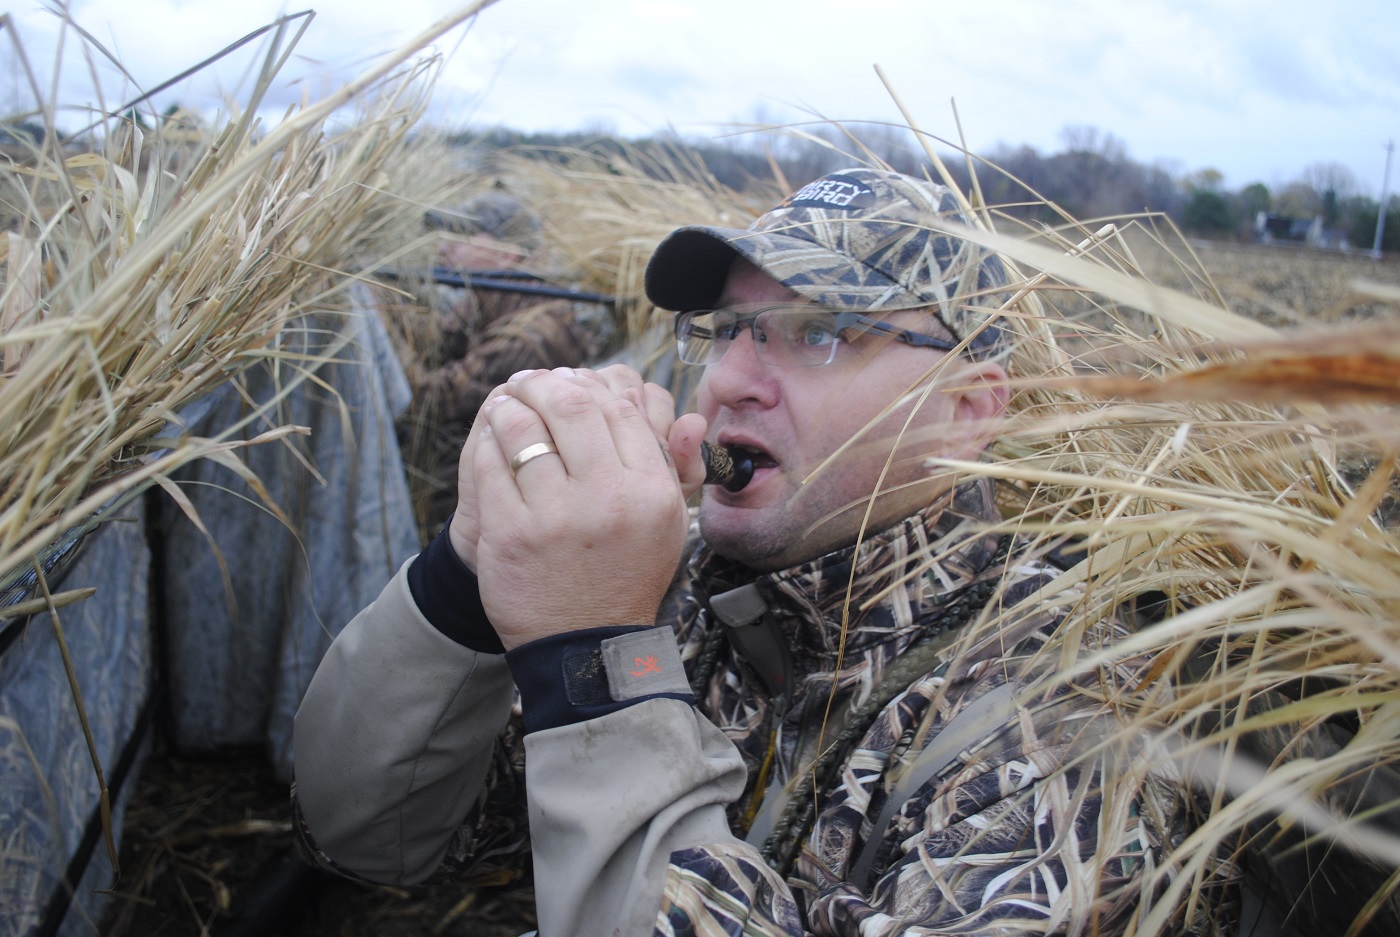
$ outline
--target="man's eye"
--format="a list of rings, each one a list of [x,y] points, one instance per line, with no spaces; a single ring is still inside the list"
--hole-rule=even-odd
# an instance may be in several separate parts
[[[799,331],[799,337],[803,344],[815,347],[829,345],[835,338],[835,332],[829,324],[817,323],[808,323],[803,325]]]

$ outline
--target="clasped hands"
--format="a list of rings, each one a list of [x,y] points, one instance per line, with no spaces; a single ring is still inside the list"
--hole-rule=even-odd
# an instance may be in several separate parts
[[[650,625],[679,564],[688,528],[687,497],[700,487],[705,474],[698,451],[707,424],[697,413],[675,418],[672,396],[627,367],[615,366],[599,371],[565,368],[519,372],[495,391],[480,410],[461,453],[458,470],[458,504],[448,534],[459,557],[476,575],[486,612],[506,649],[556,633],[612,625]]]

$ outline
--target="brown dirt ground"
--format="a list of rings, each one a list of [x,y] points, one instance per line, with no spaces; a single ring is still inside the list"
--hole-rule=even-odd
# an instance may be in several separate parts
[[[409,889],[366,886],[315,872],[294,857],[287,786],[277,780],[261,751],[239,750],[202,758],[157,754],[146,761],[124,823],[120,859],[122,872],[99,930],[106,937],[179,937],[208,934],[218,937],[516,937],[534,928],[532,895],[526,891],[470,890],[449,886],[426,886]]]
[[[1281,329],[1363,320],[1382,314],[1394,315],[1394,306],[1380,302],[1365,293],[1365,283],[1375,283],[1393,288],[1400,287],[1400,257],[1390,256],[1378,261],[1360,253],[1342,254],[1300,247],[1223,242],[1193,242],[1191,247],[1232,311]],[[1168,260],[1161,255],[1145,254],[1139,256],[1152,281],[1185,289],[1185,277],[1173,273]]]

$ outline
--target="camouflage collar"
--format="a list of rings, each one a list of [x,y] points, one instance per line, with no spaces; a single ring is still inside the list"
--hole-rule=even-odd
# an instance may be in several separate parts
[[[917,635],[928,615],[946,597],[973,582],[986,570],[996,552],[1000,537],[985,531],[999,516],[994,503],[994,485],[987,479],[964,482],[951,493],[915,515],[852,546],[778,572],[760,574],[716,555],[702,544],[692,557],[689,571],[692,584],[702,594],[715,594],[749,582],[756,582],[798,653],[819,669],[828,669],[841,649],[841,634],[846,631],[845,654],[887,644],[896,652]]]

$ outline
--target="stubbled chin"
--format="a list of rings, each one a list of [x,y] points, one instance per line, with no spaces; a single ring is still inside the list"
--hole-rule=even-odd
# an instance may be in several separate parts
[[[699,510],[699,531],[706,544],[719,555],[752,566],[761,566],[764,555],[772,549],[771,544],[767,543],[765,513],[761,510],[722,503],[707,491]],[[732,493],[720,492],[729,497],[733,497]]]
[[[761,523],[765,513],[774,510],[769,498],[758,497],[762,492],[751,491],[747,488],[738,492],[729,492],[717,487],[705,487],[700,505],[699,518],[703,528],[707,523],[713,529],[721,529],[741,534],[752,525]]]
[[[789,528],[796,518],[789,500],[792,494],[783,484],[782,474],[774,469],[756,471],[753,482],[738,492],[728,492],[716,486],[708,486],[704,489],[699,511],[700,533],[712,547],[726,546],[719,552],[742,561],[750,550],[756,549],[763,556],[775,545],[769,541],[787,542],[793,536]]]

